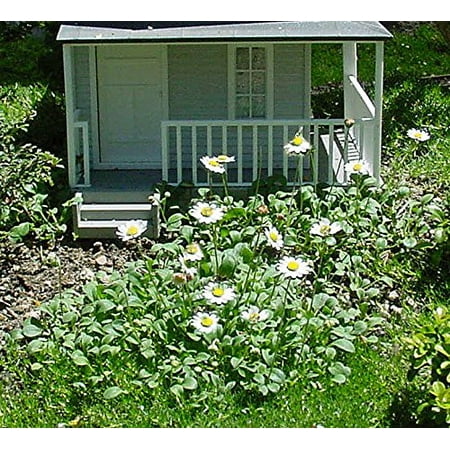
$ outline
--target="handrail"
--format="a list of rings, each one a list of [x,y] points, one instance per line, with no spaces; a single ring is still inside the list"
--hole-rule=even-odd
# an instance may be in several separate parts
[[[375,118],[375,107],[373,103],[355,76],[351,75],[348,77],[350,84],[353,88],[355,93],[357,94],[357,98],[359,102],[370,116],[371,118]]]

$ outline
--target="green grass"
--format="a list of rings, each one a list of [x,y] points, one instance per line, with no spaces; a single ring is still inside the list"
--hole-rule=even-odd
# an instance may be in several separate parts
[[[110,402],[83,394],[81,390],[70,385],[76,380],[76,374],[70,365],[57,367],[52,378],[38,380],[25,373],[20,373],[20,384],[13,383],[9,394],[0,396],[0,427],[55,427],[59,424],[70,426],[71,421],[79,421],[78,426],[89,427],[266,427],[274,428],[283,427],[309,428],[320,425],[326,427],[370,427],[391,426],[394,412],[393,398],[406,387],[405,372],[398,355],[388,352],[384,354],[376,349],[366,349],[352,356],[349,362],[353,370],[348,383],[341,385],[329,385],[318,388],[310,394],[306,393],[305,386],[301,383],[291,386],[280,394],[269,398],[226,395],[223,399],[212,392],[201,405],[191,402],[179,403],[165,392],[152,393],[135,391]]]

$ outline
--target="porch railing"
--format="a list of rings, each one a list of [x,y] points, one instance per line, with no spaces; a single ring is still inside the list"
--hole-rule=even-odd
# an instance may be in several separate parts
[[[350,159],[359,157],[362,151],[371,151],[361,147],[369,144],[364,136],[374,120],[369,118],[355,120],[354,134],[348,136],[347,142],[343,142],[344,130],[344,119],[278,120],[256,120],[166,121],[162,122],[162,179],[172,184],[178,184],[184,181],[191,182],[195,185],[209,184],[206,172],[199,162],[200,156],[209,155],[226,154],[235,156],[237,163],[229,165],[228,180],[230,185],[243,186],[249,185],[260,176],[283,175],[289,183],[293,183],[296,173],[300,173],[301,181],[305,183],[332,182],[345,182],[342,175],[343,166]],[[315,148],[310,157],[300,158],[300,167],[297,168],[297,158],[288,158],[282,147],[300,130]]]
[[[90,177],[90,159],[89,136],[89,128],[88,121],[82,119],[81,113],[78,109],[75,113],[75,120],[73,124],[73,130],[74,156],[74,160],[72,164],[73,175],[73,184],[77,187],[85,187],[90,186],[91,182]]]

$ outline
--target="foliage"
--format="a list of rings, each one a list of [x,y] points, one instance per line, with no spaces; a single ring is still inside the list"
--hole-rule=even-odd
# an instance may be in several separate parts
[[[17,336],[31,361],[30,368],[38,374],[66,357],[79,370],[78,389],[112,399],[136,389],[143,392],[168,389],[176,398],[204,402],[213,390],[222,394],[246,391],[266,396],[302,380],[310,380],[305,389],[319,389],[328,379],[338,384],[346,382],[351,373],[346,357],[361,346],[375,344],[394,308],[389,303],[390,294],[414,268],[414,263],[443,243],[435,238],[436,230],[447,233],[441,205],[431,194],[415,200],[407,188],[387,191],[376,187],[373,178],[353,174],[353,185],[347,190],[335,186],[317,194],[312,187],[302,186],[292,192],[269,194],[266,199],[257,193],[246,202],[228,196],[223,199],[202,188],[188,215],[179,212],[171,215],[165,224],[167,242],[157,243],[143,260],[130,266],[125,274],[100,272],[95,281],[85,286],[81,295],[69,291],[41,306],[42,320],[29,319]],[[335,223],[333,235],[319,235],[310,233],[314,224],[326,217]],[[282,263],[287,256],[304,262],[308,269],[294,274],[282,269]],[[282,247],[274,248],[267,235],[268,228],[284,230]],[[208,223],[197,216],[197,205],[206,205]],[[208,321],[198,327],[194,318],[201,313],[208,314]],[[190,245],[200,245],[201,251],[195,259],[188,251]],[[164,203],[166,196],[157,196],[157,201]],[[217,219],[209,219],[217,211]]]
[[[19,241],[30,234],[39,240],[52,240],[65,231],[65,227],[62,223],[63,219],[59,218],[57,209],[50,207],[48,203],[48,187],[53,185],[53,177],[55,169],[59,166],[59,160],[49,152],[44,152],[34,145],[22,142],[36,113],[37,106],[45,95],[45,88],[39,85],[26,87],[17,84],[12,87],[0,87],[0,176],[2,180],[0,191],[3,200],[0,206],[0,238],[8,237],[14,241]]]
[[[415,379],[426,393],[425,400],[418,408],[419,421],[427,421],[431,417],[434,423],[445,423],[450,424],[450,314],[445,306],[437,307],[429,319],[418,321],[415,325],[413,334],[404,339],[407,345],[411,347],[413,351],[410,374],[410,379]]]

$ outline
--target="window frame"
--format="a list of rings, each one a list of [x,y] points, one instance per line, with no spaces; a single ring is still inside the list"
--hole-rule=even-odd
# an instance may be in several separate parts
[[[273,44],[265,43],[244,43],[230,44],[228,47],[228,120],[245,120],[254,121],[269,120],[273,119],[274,106],[273,97]],[[264,48],[266,57],[265,82],[265,117],[259,117],[255,118],[249,117],[236,119],[236,105],[238,96],[236,83],[237,67],[236,57],[238,48]]]

